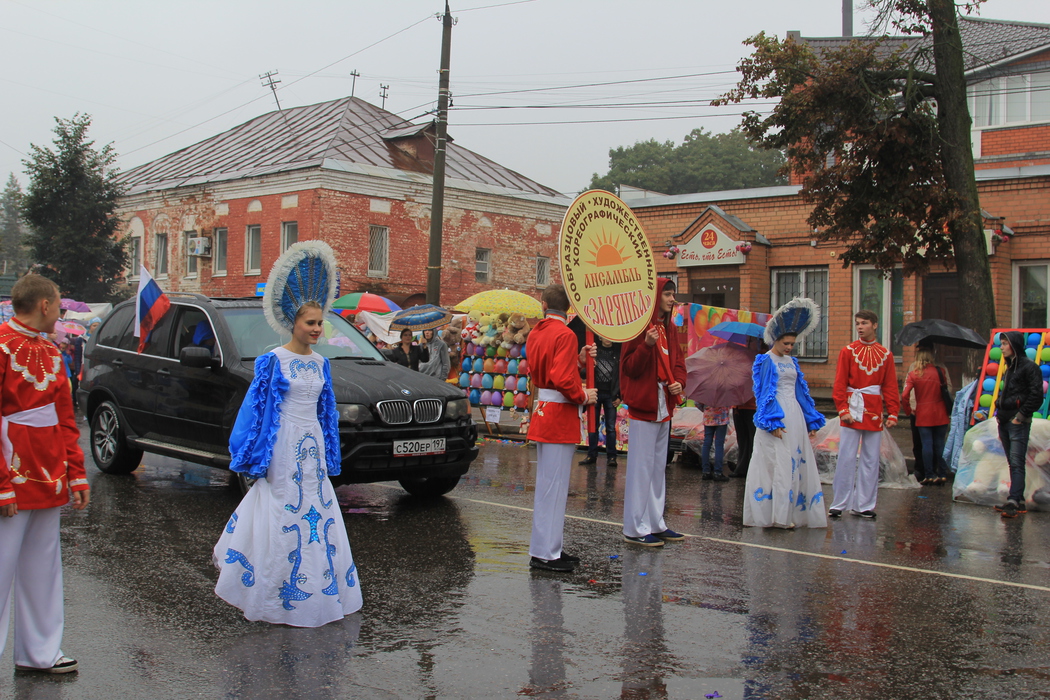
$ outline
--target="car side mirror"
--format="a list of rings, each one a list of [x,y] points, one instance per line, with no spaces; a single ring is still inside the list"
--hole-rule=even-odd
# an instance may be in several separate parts
[[[194,368],[210,368],[218,365],[217,358],[213,358],[211,350],[205,347],[193,346],[186,346],[180,351],[179,362],[184,366]]]

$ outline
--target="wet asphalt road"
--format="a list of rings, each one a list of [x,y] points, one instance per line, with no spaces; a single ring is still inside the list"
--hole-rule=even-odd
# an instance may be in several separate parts
[[[672,464],[668,472],[668,526],[694,536],[656,551],[626,544],[619,538],[625,468],[573,467],[566,531],[567,549],[583,558],[582,568],[572,575],[533,573],[527,568],[534,448],[491,442],[452,496],[432,503],[409,498],[394,484],[341,487],[339,495],[363,587],[364,609],[343,621],[312,630],[250,623],[214,595],[210,550],[240,498],[223,472],[147,454],[142,468],[126,478],[104,475],[88,464],[93,493],[90,509],[63,519],[66,604],[65,652],[81,661],[81,673],[61,678],[13,672],[9,650],[0,663],[0,697],[44,699],[229,698],[701,698],[713,694],[727,698],[1050,698],[1050,514],[1033,513],[1005,522],[989,509],[951,502],[949,487],[880,492],[878,521],[846,517],[822,531],[758,531],[741,527],[743,481],[701,482],[697,471]]]

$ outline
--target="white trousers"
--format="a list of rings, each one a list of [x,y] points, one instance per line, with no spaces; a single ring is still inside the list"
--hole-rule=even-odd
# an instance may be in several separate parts
[[[833,502],[830,509],[843,511],[852,510],[860,512],[875,509],[876,505],[879,476],[879,465],[882,431],[857,430],[843,425],[840,431],[840,442],[835,474],[833,482]],[[858,463],[858,446],[860,451]]]
[[[537,443],[537,466],[532,531],[529,552],[531,556],[546,560],[557,560],[562,554],[564,520],[572,460],[576,446],[572,444]]]
[[[14,616],[14,660],[16,665],[37,668],[51,668],[63,654],[60,648],[64,625],[62,566],[59,535],[60,507],[20,511],[10,518],[0,516],[0,658],[3,654],[12,611]]]
[[[639,537],[667,530],[664,518],[667,454],[671,421],[659,422],[642,421],[631,418],[629,424],[627,467],[624,501],[624,534],[633,537]]]

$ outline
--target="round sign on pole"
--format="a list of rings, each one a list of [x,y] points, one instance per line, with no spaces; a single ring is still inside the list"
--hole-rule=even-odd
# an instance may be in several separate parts
[[[562,223],[559,256],[563,283],[573,309],[591,331],[613,342],[625,342],[638,336],[646,329],[656,304],[656,272],[652,251],[646,236],[630,208],[616,196],[604,190],[592,190],[579,195],[569,208]]]

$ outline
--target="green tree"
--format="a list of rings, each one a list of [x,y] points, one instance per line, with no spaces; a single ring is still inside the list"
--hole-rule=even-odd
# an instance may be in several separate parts
[[[870,0],[896,28],[931,38],[928,49],[892,45],[891,39],[853,41],[846,47],[818,55],[807,45],[760,34],[747,41],[756,51],[738,65],[742,78],[735,89],[714,102],[720,104],[758,98],[779,98],[779,103],[766,117],[754,112],[744,113],[743,132],[768,148],[783,149],[788,159],[786,170],[803,177],[802,197],[815,205],[808,220],[822,239],[846,243],[842,264],[872,263],[885,271],[900,263],[907,272],[926,272],[932,263],[954,260],[961,289],[966,289],[969,302],[960,308],[960,321],[986,335],[995,324],[994,302],[970,144],[970,125],[956,3],[951,0]],[[981,0],[959,4],[965,10],[973,9]]]
[[[24,227],[21,217],[21,206],[23,195],[20,184],[12,172],[0,198],[0,257],[3,261],[0,265],[0,271],[9,274],[21,274],[29,267],[29,256],[24,244]]]
[[[44,274],[56,282],[64,294],[88,301],[107,301],[113,298],[115,287],[123,276],[127,260],[124,242],[116,239],[119,220],[115,213],[118,199],[124,192],[115,163],[116,155],[110,143],[99,149],[86,137],[92,117],[77,113],[69,120],[56,118],[54,150],[32,144],[29,158],[23,162],[31,179],[22,203],[22,217],[33,228],[27,239],[34,258]]]
[[[673,141],[659,142],[655,140],[637,142],[633,146],[610,149],[610,168],[606,175],[593,174],[590,188],[616,192],[619,185],[627,185],[669,194],[718,191],[777,185],[786,182],[779,172],[785,161],[780,151],[759,148],[738,128],[724,134],[712,134],[700,128],[689,133],[677,147]]]

